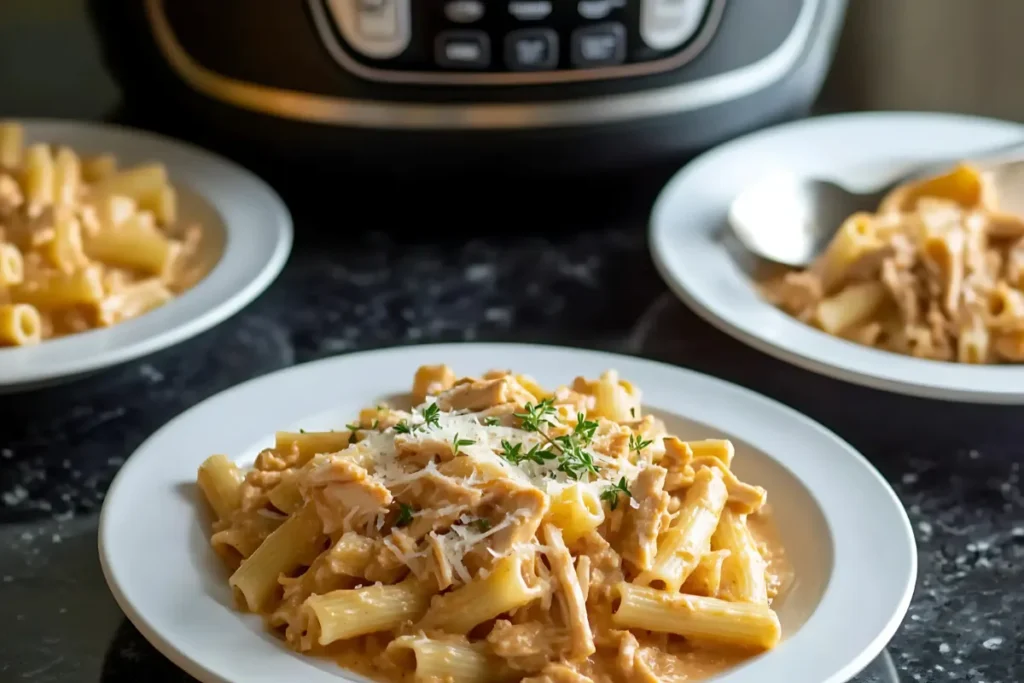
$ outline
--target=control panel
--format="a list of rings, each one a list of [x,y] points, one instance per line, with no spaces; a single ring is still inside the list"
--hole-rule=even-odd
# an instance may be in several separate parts
[[[348,68],[367,77],[414,82],[521,83],[581,80],[657,72],[680,65],[697,53],[689,48],[713,28],[725,0],[310,0],[322,20],[320,30],[332,32],[324,38],[336,41],[335,57]]]

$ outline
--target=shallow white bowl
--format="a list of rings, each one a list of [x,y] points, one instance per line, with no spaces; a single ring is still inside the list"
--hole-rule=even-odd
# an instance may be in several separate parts
[[[136,319],[113,326],[50,340],[28,347],[0,349],[0,392],[11,392],[63,381],[164,349],[204,331],[233,315],[267,288],[283,267],[292,245],[292,222],[289,212],[276,192],[254,174],[228,160],[185,143],[145,132],[113,126],[69,121],[25,120],[26,141],[67,145],[83,155],[114,153],[121,167],[156,161],[166,164],[171,181],[179,191],[179,224],[201,223],[204,234],[194,265],[209,272],[200,282],[167,304]]]
[[[423,364],[447,362],[463,375],[500,367],[527,372],[550,387],[614,367],[643,390],[645,406],[668,419],[670,429],[685,438],[724,436],[735,440],[737,474],[765,488],[796,573],[794,585],[776,604],[785,635],[781,646],[715,679],[724,683],[840,683],[864,668],[888,642],[906,612],[916,579],[916,550],[908,519],[894,493],[866,460],[835,435],[789,408],[742,388],[697,373],[649,361],[590,351],[526,345],[459,344],[399,348],[338,357],[283,370],[248,382],[210,398],[167,424],[140,447],[117,475],[107,495],[100,520],[99,549],[105,576],[118,603],[143,635],[175,663],[200,680],[232,683],[295,680],[311,683],[360,679],[331,663],[295,654],[265,631],[259,619],[234,610],[226,572],[210,548],[208,523],[194,485],[197,467],[211,453],[225,453],[248,464],[261,447],[272,444],[274,429],[337,429],[368,404],[408,391],[415,368]]]
[[[989,403],[1024,403],[1024,366],[975,366],[919,359],[862,346],[829,335],[793,319],[764,300],[755,289],[752,273],[756,264],[727,232],[726,217],[730,201],[749,185],[776,171],[839,180],[852,189],[877,187],[925,163],[969,157],[976,153],[1024,140],[1024,126],[990,119],[942,114],[896,113],[863,113],[820,117],[778,126],[732,141],[699,157],[676,174],[659,195],[650,219],[650,243],[653,260],[668,285],[690,308],[720,329],[757,349],[821,374],[884,390],[939,399]]]

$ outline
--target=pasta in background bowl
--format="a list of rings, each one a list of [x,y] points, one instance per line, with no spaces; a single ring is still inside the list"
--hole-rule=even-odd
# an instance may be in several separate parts
[[[198,483],[217,518],[211,543],[235,570],[229,581],[242,608],[258,613],[295,650],[329,657],[375,680],[465,683],[520,679],[529,683],[697,679],[719,672],[776,645],[784,632],[774,609],[779,607],[787,633],[808,617],[822,594],[831,560],[827,545],[796,550],[796,566],[814,566],[798,591],[792,591],[792,565],[768,511],[765,489],[744,482],[745,470],[731,440],[681,437],[696,430],[677,418],[642,413],[640,390],[611,372],[549,391],[527,376],[501,372],[459,380],[447,366],[422,366],[415,375],[412,408],[374,403],[337,431],[280,431],[247,472],[222,455],[210,456],[199,469]],[[792,527],[789,538],[828,535],[819,516],[786,512],[782,521]],[[752,480],[769,482],[786,476],[779,468],[751,466]],[[815,506],[808,492],[789,490],[809,510]]]
[[[849,217],[840,227],[824,254],[806,270],[790,272],[764,283],[765,296],[789,313],[827,332],[869,346],[928,359],[976,364],[1024,362],[1024,217],[1000,209],[1000,198],[993,176],[965,163],[943,175],[905,184],[888,193],[875,213],[858,213]]]
[[[163,305],[198,282],[213,266],[223,248],[223,235],[207,215],[199,221],[197,196],[170,182],[166,167],[157,160],[127,168],[119,168],[116,156],[106,153],[82,156],[70,146],[26,141],[24,127],[17,123],[0,121],[0,347],[29,345],[55,337],[118,324]]]
[[[90,173],[109,172],[112,157],[120,169],[134,169],[116,183],[147,183],[155,178],[157,188],[165,188],[164,177],[173,185],[178,218],[167,232],[156,226],[156,206],[147,198],[137,213],[118,213],[128,228],[117,235],[124,243],[141,234],[149,244],[163,235],[180,243],[167,242],[165,252],[177,255],[170,270],[157,277],[151,270],[126,268],[123,261],[141,253],[134,249],[107,249],[99,260],[87,229],[94,211],[85,200],[73,214],[86,258],[108,264],[102,267],[71,256],[67,274],[50,259],[76,253],[75,238],[56,240],[56,225],[34,226],[29,217],[29,239],[23,242],[25,226],[17,223],[15,245],[25,261],[25,252],[35,253],[41,269],[56,282],[84,280],[85,300],[71,307],[38,306],[42,316],[53,319],[59,332],[75,332],[16,346],[0,346],[0,392],[20,391],[65,381],[169,347],[212,327],[245,306],[272,282],[285,262],[292,244],[292,221],[287,209],[273,189],[249,171],[228,160],[182,142],[142,131],[108,125],[69,121],[28,119],[20,121],[22,155],[44,156],[54,163],[77,154],[80,169],[93,167]],[[35,219],[53,224],[56,212],[46,208]],[[46,161],[32,163],[34,176],[46,176]],[[0,303],[12,303],[8,286],[0,285]],[[186,240],[189,226],[199,225],[198,239]],[[6,218],[0,218],[3,233],[11,235]],[[28,174],[18,172],[18,193]],[[5,148],[17,137],[4,134]],[[64,234],[77,232],[64,221]],[[97,269],[105,273],[96,287]],[[14,287],[20,299],[24,283]],[[71,249],[54,249],[54,245],[72,245]],[[28,292],[38,298],[41,291]]]

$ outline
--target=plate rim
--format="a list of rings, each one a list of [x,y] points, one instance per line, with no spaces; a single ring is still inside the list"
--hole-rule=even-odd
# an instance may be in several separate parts
[[[200,680],[228,683],[238,679],[210,668],[209,657],[186,653],[176,644],[174,634],[162,633],[152,622],[154,608],[140,608],[126,592],[118,574],[125,571],[124,548],[118,548],[114,517],[121,506],[130,505],[132,486],[146,480],[147,470],[160,461],[159,445],[191,422],[258,397],[272,395],[274,385],[304,376],[324,382],[329,373],[342,373],[355,365],[386,364],[408,354],[409,358],[396,363],[403,366],[478,353],[499,360],[516,354],[556,360],[582,358],[581,365],[616,367],[627,376],[636,376],[640,368],[663,378],[662,386],[686,384],[711,388],[727,399],[772,417],[783,417],[807,439],[822,439],[834,453],[833,462],[854,468],[890,508],[873,518],[901,557],[895,560],[902,575],[890,585],[899,596],[895,603],[879,609],[879,620],[885,623],[858,652],[835,664],[825,678],[797,680],[793,683],[841,683],[865,668],[884,648],[903,621],[916,586],[918,561],[916,543],[907,513],[890,485],[866,458],[831,430],[784,404],[746,388],[706,374],[652,360],[606,352],[543,344],[458,343],[391,347],[311,361],[256,377],[213,395],[172,419],[141,444],[116,475],[108,490],[99,518],[98,551],[104,577],[119,607],[148,641],[180,668]],[[765,666],[756,663],[773,656],[781,664],[780,654],[807,632],[809,623],[825,620],[833,635],[846,631],[849,605],[837,604],[837,596],[864,579],[852,565],[841,570],[834,566],[820,601],[803,626],[763,659],[759,659],[730,670],[713,680],[723,683],[752,683],[763,679]],[[765,456],[788,469],[796,480],[811,491],[832,536],[834,562],[863,550],[853,538],[837,540],[834,527],[840,504],[827,504],[787,462],[764,449]],[[311,683],[345,680],[346,670],[328,673],[307,664],[295,663]],[[275,660],[289,660],[290,651],[280,644]],[[152,483],[156,486],[174,486],[165,473]],[[742,425],[728,432],[749,442]],[[184,561],[192,555],[186,547],[176,554]],[[653,406],[680,415],[677,409],[657,404]],[[328,409],[327,401],[316,399],[321,411]],[[807,655],[791,648],[797,659]],[[234,613],[241,624],[246,614]],[[712,426],[706,420],[688,417]],[[806,462],[819,462],[811,456]],[[758,431],[748,424],[747,431]],[[829,609],[822,615],[823,604]]]
[[[122,144],[139,146],[141,156],[152,156],[152,161],[165,163],[173,177],[176,167],[185,160],[215,170],[226,181],[244,186],[246,202],[258,196],[267,234],[273,238],[263,242],[266,254],[257,261],[240,262],[231,273],[224,272],[224,264],[237,258],[243,241],[251,231],[223,217],[222,204],[240,206],[240,197],[224,192],[211,194],[208,187],[197,187],[185,178],[185,185],[221,216],[225,238],[223,251],[211,270],[197,283],[159,309],[117,325],[43,341],[33,346],[0,348],[0,392],[9,393],[71,381],[83,375],[125,363],[177,345],[220,324],[246,307],[269,287],[281,272],[290,255],[294,240],[293,218],[283,199],[266,181],[238,162],[189,142],[147,130],[111,123],[55,118],[16,117],[12,120],[26,128],[26,137],[60,138],[65,135],[84,138],[92,136],[120,140]],[[151,315],[160,314],[167,318],[157,329],[142,331],[153,326]],[[191,315],[181,312],[182,300],[187,297],[190,308],[197,308]],[[170,150],[183,158],[169,163],[165,153]],[[200,295],[216,300],[200,305],[196,297]],[[146,152],[146,148],[163,148],[165,152]],[[99,352],[80,352],[86,345]],[[231,288],[240,277],[245,285]]]
[[[660,277],[672,293],[707,323],[755,350],[814,373],[882,391],[936,400],[985,404],[1024,405],[1024,366],[1004,365],[977,366],[916,358],[864,346],[834,337],[794,319],[758,296],[757,310],[786,330],[786,339],[805,338],[803,343],[788,346],[784,340],[767,339],[754,325],[746,325],[737,320],[742,314],[723,312],[703,299],[710,288],[672,262],[674,247],[671,221],[665,207],[687,184],[700,184],[695,178],[703,166],[770,138],[796,136],[818,127],[883,126],[889,123],[973,126],[1024,134],[1024,124],[979,116],[937,112],[898,111],[894,112],[852,112],[823,115],[781,124],[747,134],[703,153],[676,171],[660,190],[649,214],[647,231],[650,255]],[[724,252],[724,247],[715,244],[715,251]],[[871,370],[850,367],[851,363]],[[703,244],[706,240],[701,236],[696,239]],[[953,374],[956,380],[944,379]]]

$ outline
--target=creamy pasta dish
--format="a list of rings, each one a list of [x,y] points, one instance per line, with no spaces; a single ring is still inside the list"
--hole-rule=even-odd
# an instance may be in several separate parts
[[[244,472],[223,455],[211,455],[198,470],[198,485],[216,516],[211,544],[233,569],[229,582],[242,609],[259,614],[296,651],[328,657],[373,680],[425,683],[607,683],[688,681],[712,675],[778,644],[782,629],[771,603],[788,582],[789,569],[768,517],[765,490],[737,478],[732,469],[734,447],[728,440],[683,441],[667,433],[661,420],[641,413],[640,390],[611,372],[548,391],[527,376],[498,371],[459,380],[448,366],[422,366],[415,375],[410,410],[382,405],[363,410],[356,421],[335,432],[277,432],[274,446],[259,453],[253,468]]]
[[[858,213],[847,218],[825,252],[808,270],[790,272],[765,283],[768,298],[788,313],[829,333],[866,345],[928,359],[980,364],[1024,362],[1024,218],[1000,210],[996,188],[990,175],[964,163],[947,174],[900,186],[884,198],[876,214]]]
[[[44,339],[116,324],[166,303],[191,280],[181,273],[199,238],[198,225],[183,229],[177,225],[177,196],[163,165],[155,163],[119,171],[112,155],[82,158],[68,147],[40,144],[24,145],[24,130],[19,124],[0,122],[0,347],[29,345]]]

